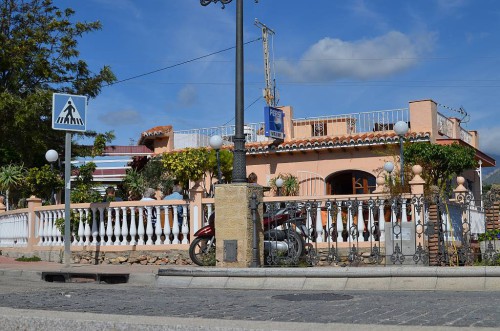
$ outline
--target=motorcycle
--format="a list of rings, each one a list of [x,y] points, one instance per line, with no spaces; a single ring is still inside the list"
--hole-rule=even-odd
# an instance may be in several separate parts
[[[286,256],[289,258],[296,259],[305,254],[305,242],[304,238],[307,238],[307,230],[305,226],[305,217],[299,212],[292,215],[289,209],[281,208],[275,213],[265,213],[263,218],[264,238],[264,246],[265,262],[271,264],[277,256]],[[189,249],[189,254],[192,261],[199,266],[214,266],[216,262],[215,251],[216,244],[215,229],[215,212],[213,212],[208,219],[208,224],[197,231],[194,235],[196,237],[191,243]]]

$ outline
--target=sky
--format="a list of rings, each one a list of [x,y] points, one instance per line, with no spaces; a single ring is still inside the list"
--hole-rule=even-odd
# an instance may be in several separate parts
[[[262,122],[265,102],[261,95],[265,84],[261,30],[254,23],[256,18],[275,32],[271,42],[271,54],[273,73],[279,93],[279,105],[292,105],[295,118],[300,118],[404,108],[413,100],[432,99],[440,105],[438,111],[449,117],[462,117],[456,111],[462,107],[469,115],[467,122],[462,124],[467,130],[479,130],[481,150],[489,154],[500,154],[500,115],[499,111],[500,65],[500,0],[359,0],[343,1],[321,0],[310,1],[294,0],[244,0],[245,80],[245,123]],[[106,64],[110,66],[120,82],[103,88],[100,96],[88,102],[87,129],[102,132],[113,130],[116,136],[115,145],[136,145],[142,131],[161,125],[172,125],[175,130],[205,128],[234,124],[235,38],[236,0],[222,8],[220,3],[201,6],[199,0],[54,0],[54,4],[60,8],[70,7],[76,11],[74,21],[101,21],[103,28],[79,38],[80,55],[95,73]],[[131,79],[153,71],[158,72]]]

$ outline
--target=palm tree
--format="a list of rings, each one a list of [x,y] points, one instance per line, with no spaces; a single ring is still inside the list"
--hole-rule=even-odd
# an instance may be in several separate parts
[[[0,190],[6,191],[6,207],[9,211],[9,191],[16,187],[19,187],[24,181],[26,170],[23,165],[8,164],[0,167]]]

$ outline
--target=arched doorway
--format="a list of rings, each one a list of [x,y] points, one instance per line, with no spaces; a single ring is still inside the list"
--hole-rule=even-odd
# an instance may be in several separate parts
[[[364,194],[371,194],[376,188],[376,177],[367,172],[356,170],[347,170],[332,174],[326,178],[327,189],[327,193],[333,195],[341,195]]]

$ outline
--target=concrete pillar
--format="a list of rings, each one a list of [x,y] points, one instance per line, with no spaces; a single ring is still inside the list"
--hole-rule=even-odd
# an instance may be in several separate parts
[[[32,248],[37,245],[38,241],[38,240],[35,235],[37,230],[36,227],[36,217],[35,208],[43,206],[42,205],[42,201],[41,199],[34,196],[31,196],[31,197],[27,199],[29,213],[28,214],[28,229],[29,233],[28,242],[28,251],[31,251]]]
[[[385,184],[385,179],[383,175],[379,175],[376,179],[377,188],[372,192],[375,193],[384,193],[388,192],[388,189],[386,185]]]
[[[189,211],[191,223],[190,228],[190,238],[194,238],[194,233],[199,229],[200,229],[203,224],[203,209],[202,200],[204,192],[200,182],[195,182],[194,186],[189,190],[190,200],[190,209]]]
[[[290,106],[282,106],[277,108],[283,111],[284,115],[283,121],[285,138],[284,140],[287,141],[291,140],[294,138],[293,117],[293,108]]]
[[[419,101],[412,101],[409,103],[410,121],[410,128],[411,132],[430,132],[431,136],[431,142],[435,143],[436,139],[439,135],[438,136],[437,113],[437,103],[432,100],[423,100]]]
[[[251,211],[249,207],[250,200],[252,193],[256,194],[259,205],[257,216],[258,233],[259,237],[258,240],[259,264],[262,265],[263,247],[263,237],[262,222],[263,208],[262,204],[263,190],[262,186],[253,184],[243,183],[233,183],[231,184],[216,185],[215,190],[215,200],[216,216],[215,223],[217,243],[216,248],[216,258],[218,267],[249,267],[252,261],[253,241],[253,225]]]
[[[415,195],[423,195],[424,193],[424,188],[425,182],[421,176],[420,176],[422,172],[422,167],[419,165],[414,165],[412,168],[412,172],[414,173],[414,177],[413,178],[409,183],[409,184],[411,188],[411,193]]]
[[[465,201],[463,200],[465,196],[465,195],[468,191],[464,186],[463,184],[465,183],[465,178],[461,176],[458,176],[456,180],[458,185],[456,189],[454,189],[455,200],[460,201]],[[460,197],[461,195],[461,199]]]

